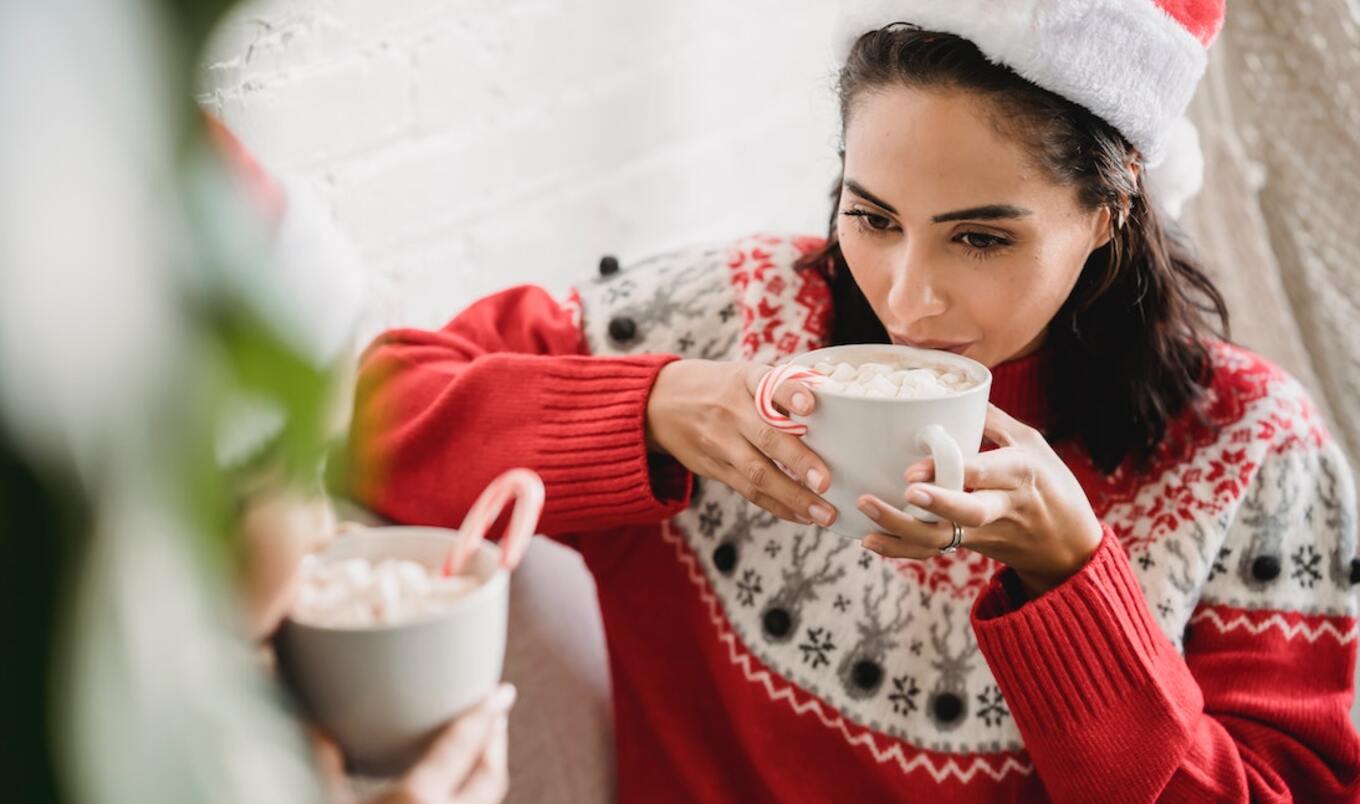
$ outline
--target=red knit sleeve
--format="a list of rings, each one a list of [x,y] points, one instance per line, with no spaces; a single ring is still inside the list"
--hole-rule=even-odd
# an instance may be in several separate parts
[[[973,622],[979,645],[1000,686],[1044,786],[1055,801],[1150,802],[1355,801],[1360,793],[1360,744],[1349,718],[1355,663],[1355,618],[1247,611],[1240,628],[1194,630],[1183,658],[1154,621],[1124,551],[1108,527],[1101,545],[1086,567],[1050,593],[1015,607],[998,576],[975,604]]]
[[[401,522],[457,526],[480,491],[499,473],[511,467],[528,467],[542,475],[548,495],[539,531],[550,536],[663,520],[685,508],[691,486],[689,474],[673,459],[648,454],[645,443],[645,408],[656,374],[676,356],[589,357],[572,307],[558,304],[542,289],[522,285],[478,301],[438,331],[399,329],[381,335],[361,360],[352,437],[357,496],[378,513]]]

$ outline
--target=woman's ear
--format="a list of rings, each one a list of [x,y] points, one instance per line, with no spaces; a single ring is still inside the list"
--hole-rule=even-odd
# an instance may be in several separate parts
[[[1129,171],[1129,195],[1121,195],[1118,207],[1101,207],[1096,213],[1095,236],[1092,240],[1092,252],[1111,241],[1116,231],[1123,228],[1129,219],[1129,212],[1133,207],[1133,196],[1141,192],[1142,163],[1137,151],[1129,151],[1129,161],[1123,163],[1123,169]]]
[[[1125,167],[1129,177],[1129,185],[1131,189],[1128,195],[1121,197],[1121,207],[1115,217],[1115,229],[1123,228],[1132,209],[1134,198],[1142,195],[1144,191],[1141,183],[1142,169],[1141,159],[1137,151],[1133,149],[1129,154]]]
[[[1109,243],[1113,237],[1115,226],[1115,216],[1113,210],[1107,206],[1102,206],[1097,210],[1093,226],[1093,239],[1090,251],[1093,252]]]
[[[1129,175],[1129,185],[1132,189],[1130,195],[1121,195],[1118,208],[1102,207],[1098,210],[1096,222],[1096,236],[1093,242],[1092,251],[1104,246],[1111,241],[1116,231],[1126,224],[1128,214],[1132,207],[1132,194],[1141,192],[1140,178],[1142,173],[1142,165],[1136,151],[1131,151],[1124,167]]]

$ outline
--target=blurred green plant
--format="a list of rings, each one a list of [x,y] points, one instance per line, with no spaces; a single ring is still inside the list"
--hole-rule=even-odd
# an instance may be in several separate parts
[[[179,344],[179,380],[159,397],[157,439],[134,469],[157,479],[144,485],[162,498],[152,502],[172,511],[192,549],[196,579],[205,596],[233,587],[237,556],[234,536],[243,495],[260,483],[317,489],[322,481],[327,445],[328,402],[334,395],[335,372],[310,360],[278,324],[278,307],[260,285],[268,279],[264,236],[254,227],[222,159],[210,141],[185,89],[175,187],[165,193],[183,204],[177,216],[183,225],[178,294],[189,343]],[[4,644],[3,684],[0,688],[0,777],[6,781],[0,800],[28,802],[71,800],[74,792],[60,775],[65,769],[56,725],[69,670],[63,666],[77,638],[72,611],[93,545],[102,490],[67,461],[35,454],[0,421],[0,605],[0,639]],[[223,465],[216,440],[239,414],[241,398],[261,402],[277,413],[279,425],[238,464]],[[164,3],[186,49],[184,75],[192,75],[192,53],[228,3]]]

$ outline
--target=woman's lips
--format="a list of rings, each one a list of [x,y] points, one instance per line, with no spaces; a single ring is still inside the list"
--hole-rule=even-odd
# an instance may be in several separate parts
[[[912,341],[892,334],[893,343],[918,348],[952,352],[956,354],[962,354],[973,342],[966,342],[922,341]]]

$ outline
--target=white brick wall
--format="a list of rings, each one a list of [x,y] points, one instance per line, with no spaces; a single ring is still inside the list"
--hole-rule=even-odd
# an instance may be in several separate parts
[[[371,288],[363,339],[392,324],[438,325],[472,299],[518,281],[540,283],[557,292],[592,271],[602,253],[614,253],[626,260],[675,246],[729,238],[757,230],[822,231],[836,165],[829,31],[834,4],[813,0],[689,0],[684,3],[640,3],[635,0],[507,0],[498,4],[437,0],[253,0],[240,5],[211,38],[201,70],[201,98],[273,170],[299,174],[316,187],[363,257]]]

